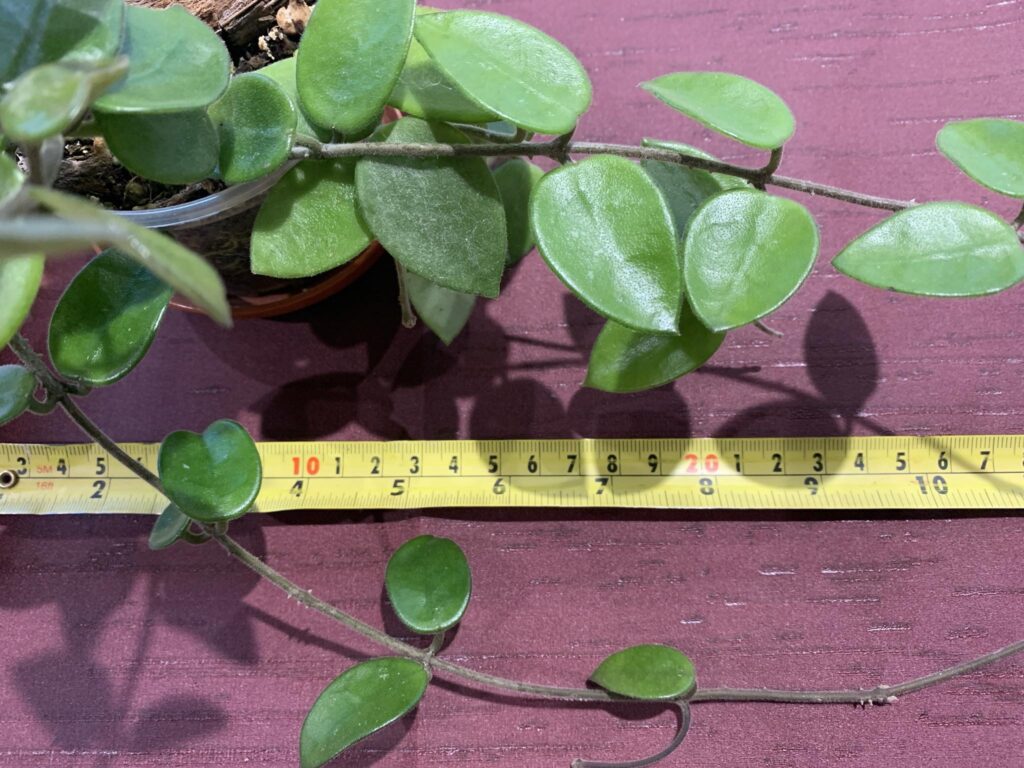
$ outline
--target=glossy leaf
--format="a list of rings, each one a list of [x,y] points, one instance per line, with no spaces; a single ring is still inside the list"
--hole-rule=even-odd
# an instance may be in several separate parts
[[[179,540],[191,522],[190,518],[182,513],[175,505],[169,504],[157,518],[148,538],[148,545],[151,550],[160,550],[171,546]]]
[[[143,267],[129,257],[114,250],[108,250],[93,258],[69,284],[53,312],[49,330],[49,348],[52,361],[61,374],[97,386],[109,385],[123,378],[143,359],[155,336],[173,292]]]
[[[671,213],[655,185],[642,169],[624,158],[601,155],[551,171],[539,182],[530,202],[531,222],[540,254],[565,284],[595,311],[630,328],[654,332],[677,333],[682,296],[681,257]]]
[[[557,135],[571,131],[591,102],[591,85],[585,70],[573,54],[560,43],[532,26],[500,14],[466,10],[423,15],[416,18],[415,35],[437,65],[467,97],[481,107],[518,126],[537,133]]]
[[[998,292],[1018,283],[1024,276],[1024,253],[1013,229],[1004,221],[989,211],[977,207],[955,202],[934,202],[912,207],[887,218],[850,243],[834,259],[833,264],[840,272],[873,286],[913,294],[943,297],[977,296]]]
[[[288,172],[271,190],[261,207],[254,225],[251,243],[251,265],[254,273],[284,278],[312,276],[340,266],[354,258],[369,246],[372,237],[356,208],[355,197],[354,160],[304,161]]]
[[[631,698],[646,700],[668,700],[692,695],[696,688],[695,668],[689,658],[674,648],[658,644],[644,644],[630,647],[609,656],[602,662],[590,677],[591,681],[610,692]]]
[[[765,149],[772,149],[782,146],[795,132],[795,120],[787,105],[773,92],[759,83],[738,75],[722,72],[676,72],[642,83],[641,87],[671,107],[716,131],[753,147]]]
[[[235,184],[256,179],[274,170],[286,160],[291,149],[297,123],[296,110],[286,93],[275,81],[256,73],[248,73],[234,78],[224,96],[210,107],[210,115],[217,127],[220,139],[220,175],[227,184]]]
[[[32,400],[36,384],[35,378],[27,369],[20,365],[0,365],[0,426],[14,420],[27,410]]]
[[[16,197],[24,183],[25,177],[12,157],[0,151],[0,211]],[[0,137],[0,145],[2,145],[2,137]]]
[[[296,76],[301,107],[313,125],[333,130],[350,139],[360,138],[371,132],[399,78],[411,41],[415,0],[321,0],[308,23],[299,46]]]
[[[812,270],[818,249],[818,233],[813,219],[803,206],[788,199],[772,196],[757,189],[728,191],[711,198],[698,209],[690,221],[684,241],[685,260],[684,279],[688,298],[697,317],[711,330],[723,331],[753,322],[775,310],[797,290]]]
[[[476,296],[451,290],[435,284],[410,272],[405,272],[406,289],[415,312],[424,323],[446,344],[450,345],[468,321],[476,302]]]
[[[8,258],[0,258],[0,348],[5,347],[22,325],[34,301],[42,279],[44,263],[43,257],[38,255],[27,255]]]
[[[121,52],[129,58],[128,76],[96,101],[94,109],[107,112],[169,113],[205,108],[219,97],[228,86],[230,61],[225,45],[212,29],[178,4],[162,10],[133,6],[126,7],[126,25],[125,38]]]
[[[492,297],[497,297],[504,268],[507,240],[504,212],[497,186],[483,158],[366,158],[357,163],[356,182],[359,207],[368,226],[387,251],[407,269],[430,281],[452,290]],[[454,128],[408,117],[390,125],[386,140],[392,143],[465,143],[465,137]]]
[[[58,64],[46,64],[30,70],[15,82],[10,90],[0,101],[0,129],[15,142],[37,143],[41,140],[61,133],[78,120],[89,106],[92,93],[89,77],[81,72],[70,69]]]
[[[591,351],[585,386],[609,392],[633,392],[660,387],[702,366],[717,351],[726,334],[709,331],[695,316],[688,306],[684,304],[680,325],[680,335],[654,334],[635,331],[610,320],[605,324]]]
[[[529,219],[529,201],[531,193],[544,175],[544,171],[529,161],[519,158],[515,158],[499,166],[493,173],[500,193],[505,212],[508,237],[507,264],[513,265],[519,262],[534,246],[534,239]]]
[[[936,143],[940,151],[970,177],[987,188],[1012,197],[1024,198],[1024,122],[1006,119],[982,118],[947,123],[938,133]]]
[[[272,63],[258,70],[258,74],[272,79],[283,89],[295,108],[297,121],[296,132],[303,135],[313,137],[325,142],[331,141],[334,132],[313,126],[306,118],[300,107],[296,82],[296,58],[292,56]]]
[[[424,535],[408,540],[390,557],[386,570],[385,583],[389,599],[397,616],[409,629],[422,634],[434,634],[445,631],[458,623],[467,608],[471,592],[471,576],[467,559],[459,546],[450,539]]]
[[[171,502],[190,518],[208,523],[232,520],[248,512],[256,500],[261,484],[261,461],[255,444],[245,429],[235,421],[221,420],[210,425],[201,435],[188,431],[179,431],[169,434],[162,442],[158,456],[159,477]]]
[[[429,681],[429,675],[422,664],[407,658],[392,657],[367,660],[349,668],[327,686],[314,703],[303,724],[300,737],[300,768],[320,768],[350,746],[402,717],[420,702]]]
[[[210,177],[218,162],[219,142],[216,128],[205,110],[193,110],[168,114],[96,112],[95,118],[111,151],[128,170],[142,177],[166,184],[188,184]]]

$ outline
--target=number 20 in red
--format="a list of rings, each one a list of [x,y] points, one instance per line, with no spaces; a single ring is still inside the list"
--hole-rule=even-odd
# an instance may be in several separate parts
[[[683,459],[686,464],[686,472],[691,473],[697,473],[700,469],[700,457],[692,453],[683,455]],[[715,454],[707,454],[703,460],[703,468],[704,472],[711,473],[717,472],[719,468],[719,457]]]

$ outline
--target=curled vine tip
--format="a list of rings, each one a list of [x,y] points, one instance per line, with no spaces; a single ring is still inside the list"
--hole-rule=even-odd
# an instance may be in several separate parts
[[[662,750],[651,756],[630,761],[620,762],[609,762],[591,761],[578,758],[572,761],[571,768],[644,768],[651,766],[668,757],[682,744],[688,732],[691,721],[691,714],[689,704],[684,700],[672,702],[679,708],[679,717],[677,731],[671,742]]]

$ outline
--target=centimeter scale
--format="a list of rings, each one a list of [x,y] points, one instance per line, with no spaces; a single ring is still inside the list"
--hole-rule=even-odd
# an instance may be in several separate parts
[[[264,477],[256,508],[263,513],[294,509],[394,509],[459,507],[561,507],[795,509],[1014,509],[1024,503],[1024,436],[953,436],[945,437],[880,437],[713,439],[543,440],[260,443]],[[168,502],[96,445],[0,444],[0,514],[105,513],[159,513]],[[122,447],[155,471],[159,445],[125,443]]]

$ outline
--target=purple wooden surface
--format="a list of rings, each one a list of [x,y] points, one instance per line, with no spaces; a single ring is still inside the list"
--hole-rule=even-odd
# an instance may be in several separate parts
[[[88,408],[119,439],[156,440],[173,427],[199,429],[215,418],[236,417],[265,439],[570,436],[809,435],[895,433],[1019,432],[1024,424],[1019,291],[987,300],[935,303],[863,289],[831,271],[827,260],[877,215],[826,201],[809,201],[823,231],[822,262],[800,294],[771,319],[787,336],[779,342],[750,329],[731,334],[711,369],[658,392],[616,398],[580,389],[587,345],[600,325],[531,257],[512,279],[502,301],[480,305],[463,339],[447,350],[421,332],[400,330],[387,268],[377,268],[358,288],[303,316],[220,331],[199,317],[171,316],[149,358],[130,379],[89,399]],[[580,683],[603,655],[633,641],[671,642],[695,658],[703,685],[868,687],[926,673],[1024,636],[1024,592],[1019,563],[1024,522],[1014,517],[809,519],[754,510],[743,514],[538,512],[283,516],[239,523],[239,536],[296,581],[364,620],[396,627],[379,605],[385,557],[406,537],[424,532],[458,538],[475,568],[475,599],[447,654],[481,671],[566,685]],[[297,729],[317,692],[350,661],[378,651],[257,582],[211,546],[149,553],[145,518],[0,520],[0,766],[283,766],[296,764]],[[757,163],[762,158],[708,135],[633,87],[640,81],[674,69],[725,69],[755,77],[784,94],[800,123],[782,169],[789,174],[904,198],[956,197],[1014,211],[956,173],[933,149],[933,135],[946,119],[988,114],[1020,117],[1022,2],[913,0],[899,2],[716,0],[706,3],[505,0],[476,4],[533,21],[578,53],[595,81],[595,100],[577,135],[592,140],[636,141],[646,135],[690,141],[734,161]],[[1018,766],[1024,762],[1024,660],[1011,660],[884,708],[700,705],[690,737],[671,765],[790,766]],[[574,757],[626,759],[655,751],[671,736],[672,720],[664,711],[555,706],[475,693],[441,680],[411,720],[364,743],[338,765],[565,765]],[[55,418],[23,420],[0,431],[1,440],[78,441],[74,428]],[[48,277],[43,304],[56,298],[69,269],[56,268]],[[28,331],[44,339],[43,311]]]

